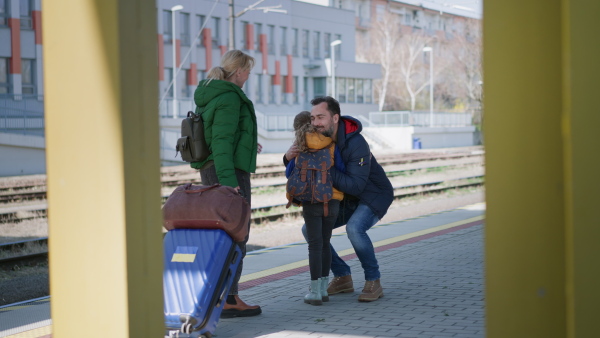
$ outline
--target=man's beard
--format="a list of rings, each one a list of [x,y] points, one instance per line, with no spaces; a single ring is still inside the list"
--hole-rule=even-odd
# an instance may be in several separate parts
[[[322,135],[323,135],[327,137],[332,137],[333,135],[333,126],[332,126],[328,129],[323,130]]]

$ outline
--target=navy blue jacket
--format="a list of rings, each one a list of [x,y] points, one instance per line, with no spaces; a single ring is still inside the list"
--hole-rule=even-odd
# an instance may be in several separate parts
[[[342,160],[345,166],[345,172],[341,171],[334,167],[330,169],[333,181],[333,186],[344,193],[344,201],[351,197],[346,195],[351,195],[370,208],[379,219],[382,219],[387,212],[393,200],[393,188],[382,167],[378,163],[375,158],[371,153],[368,144],[364,138],[360,133],[362,130],[362,123],[351,116],[342,116],[338,126],[336,145],[341,154]],[[284,164],[288,162],[284,154]]]

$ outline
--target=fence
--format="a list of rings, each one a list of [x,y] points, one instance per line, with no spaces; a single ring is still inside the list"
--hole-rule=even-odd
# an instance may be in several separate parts
[[[18,109],[2,107],[0,110],[0,132],[11,133],[25,134],[44,135],[44,118],[43,113],[31,112]]]
[[[263,129],[267,131],[293,131],[293,121],[295,117],[295,114],[275,115],[267,115],[263,113],[257,111],[256,113],[257,123],[258,127]]]
[[[159,116],[162,118],[185,118],[188,111],[195,111],[196,106],[193,99],[177,99],[177,105],[176,114],[173,114],[173,99],[164,99],[159,106]]]
[[[438,112],[431,113],[426,112],[392,111],[390,112],[373,112],[369,113],[369,126],[376,127],[387,127],[410,126],[455,127],[472,126],[472,115],[469,113],[460,113]]]

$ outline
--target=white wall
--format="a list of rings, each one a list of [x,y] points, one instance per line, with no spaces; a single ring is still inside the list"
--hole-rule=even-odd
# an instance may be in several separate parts
[[[454,147],[473,146],[474,144],[474,136],[475,128],[473,125],[468,127],[414,127],[413,138],[420,138],[423,149],[440,148]]]
[[[11,176],[29,175],[36,174],[45,174],[46,170],[44,137],[0,133],[0,177]]]

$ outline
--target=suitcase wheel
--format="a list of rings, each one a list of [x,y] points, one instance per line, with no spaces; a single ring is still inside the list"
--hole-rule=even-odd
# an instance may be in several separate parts
[[[191,334],[193,330],[192,324],[190,323],[183,323],[181,327],[181,332],[185,334]]]

